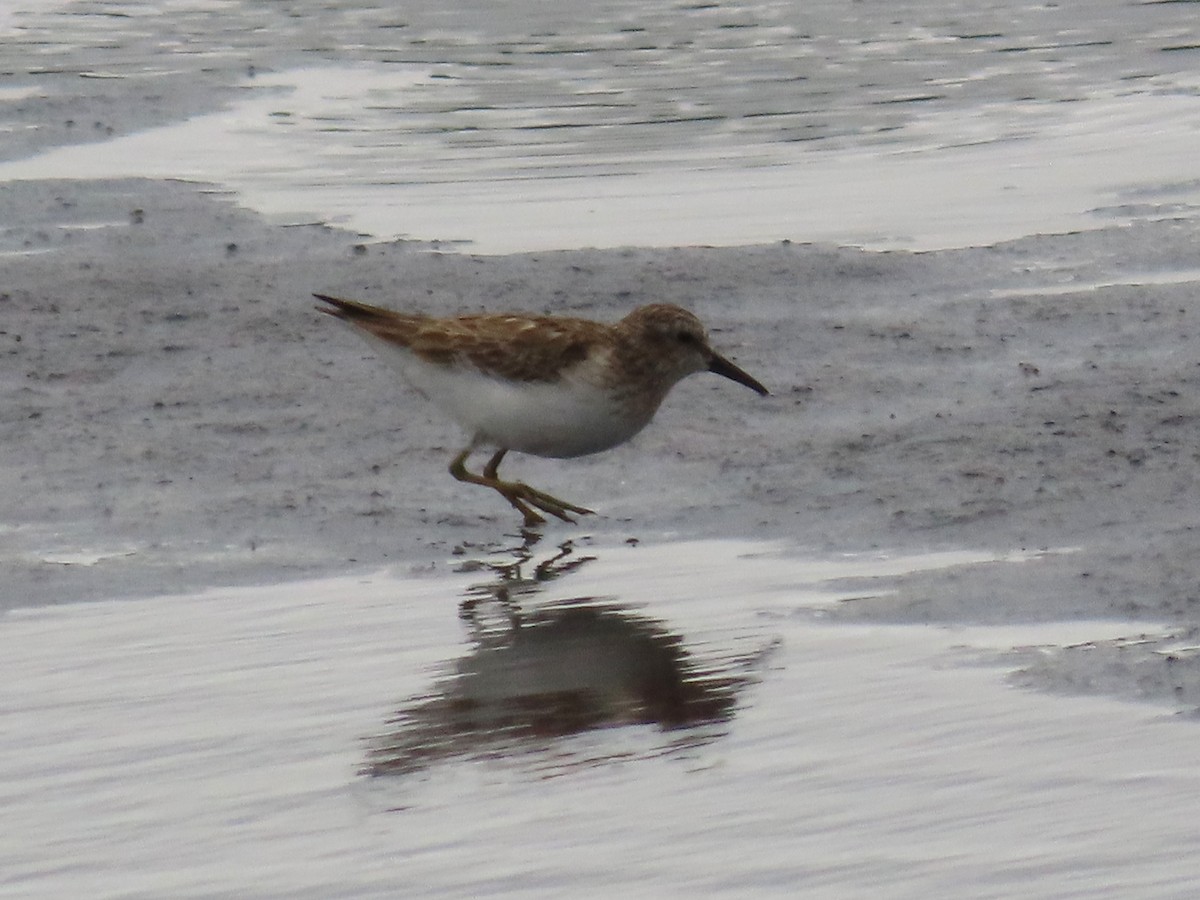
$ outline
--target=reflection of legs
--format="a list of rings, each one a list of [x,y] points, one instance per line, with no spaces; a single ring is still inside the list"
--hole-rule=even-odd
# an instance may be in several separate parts
[[[469,623],[474,637],[479,641],[486,639],[489,629],[486,622],[481,621],[479,614],[480,603],[496,603],[507,619],[509,632],[514,631],[522,625],[520,605],[510,597],[507,586],[503,584],[498,585],[475,585],[469,591],[469,596],[459,604],[459,618]]]
[[[450,474],[459,481],[490,487],[498,492],[515,508],[523,514],[525,526],[542,525],[546,520],[533,510],[531,506],[569,522],[574,521],[567,513],[590,514],[591,510],[568,503],[517,481],[504,481],[498,475],[498,467],[506,454],[506,449],[498,450],[485,466],[481,475],[474,474],[466,469],[465,464],[473,448],[468,447],[455,457],[449,468]]]

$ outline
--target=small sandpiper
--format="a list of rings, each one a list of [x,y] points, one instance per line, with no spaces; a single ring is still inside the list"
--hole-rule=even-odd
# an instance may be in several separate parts
[[[314,293],[326,306],[317,309],[351,324],[396,365],[409,384],[455,419],[470,435],[469,443],[452,461],[449,471],[457,480],[493,488],[523,515],[526,527],[546,522],[536,509],[570,522],[572,515],[593,512],[518,482],[500,479],[497,468],[510,450],[551,458],[568,458],[604,451],[630,439],[647,425],[672,387],[685,376],[702,371],[715,372],[767,396],[767,388],[711,347],[702,324],[691,312],[670,304],[653,304],[636,309],[615,325],[580,319],[520,314],[487,314],[442,318],[400,312]],[[482,446],[496,451],[479,474],[466,470],[467,457]]]

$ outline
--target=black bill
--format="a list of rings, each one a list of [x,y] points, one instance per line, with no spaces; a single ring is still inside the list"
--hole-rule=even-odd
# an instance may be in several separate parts
[[[709,371],[727,378],[744,385],[764,396],[768,395],[769,391],[757,380],[729,360],[715,353],[709,363]]]

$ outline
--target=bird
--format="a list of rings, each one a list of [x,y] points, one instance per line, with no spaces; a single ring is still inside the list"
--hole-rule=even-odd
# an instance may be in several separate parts
[[[571,458],[603,451],[628,441],[648,424],[675,383],[694,373],[709,371],[741,384],[766,397],[768,388],[711,347],[704,326],[692,312],[670,303],[643,305],[613,324],[579,318],[517,313],[471,314],[445,318],[397,311],[315,292],[319,310],[350,325],[396,367],[406,382],[459,423],[469,435],[468,443],[452,460],[448,470],[456,480],[494,489],[522,515],[526,528],[543,525],[543,512],[567,522],[594,512],[517,481],[501,479],[497,469],[510,450],[547,458]],[[494,453],[479,472],[467,470],[467,458],[483,447]]]

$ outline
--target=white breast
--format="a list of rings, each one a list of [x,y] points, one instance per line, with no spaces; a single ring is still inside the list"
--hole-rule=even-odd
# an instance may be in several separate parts
[[[629,439],[647,424],[652,414],[631,412],[598,386],[576,378],[555,382],[511,382],[491,377],[472,369],[429,365],[401,348],[372,341],[377,346],[388,351],[384,356],[398,367],[408,382],[460,424],[476,442],[545,457],[564,458],[589,454],[608,449]]]

